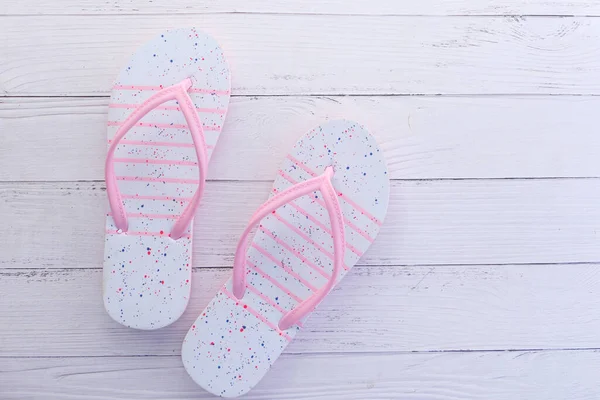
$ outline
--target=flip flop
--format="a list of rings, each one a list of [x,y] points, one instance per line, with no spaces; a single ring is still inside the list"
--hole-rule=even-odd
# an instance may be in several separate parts
[[[311,131],[298,141],[283,163],[269,200],[257,210],[241,237],[236,250],[232,277],[224,285],[188,331],[182,346],[182,357],[185,368],[194,381],[209,392],[224,397],[236,397],[247,392],[258,383],[296,334],[305,319],[364,253],[377,235],[387,210],[389,195],[389,181],[383,155],[374,139],[362,126],[350,121],[339,120],[327,123]],[[256,233],[248,246],[249,233],[257,227]]]
[[[223,124],[230,97],[230,74],[223,52],[214,39],[193,28],[165,31],[143,46],[134,54],[120,74],[113,88],[108,113],[108,151],[105,168],[107,192],[110,208],[106,221],[105,254],[103,272],[103,294],[105,309],[114,320],[128,327],[148,330],[164,327],[178,319],[186,308],[190,295],[192,259],[192,225],[194,214],[202,196],[208,164]]]

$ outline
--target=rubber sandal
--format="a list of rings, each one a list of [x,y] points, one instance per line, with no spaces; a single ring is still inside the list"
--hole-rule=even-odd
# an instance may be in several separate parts
[[[106,221],[105,255],[103,273],[103,293],[105,308],[114,320],[128,327],[148,330],[164,327],[178,319],[185,310],[190,296],[192,260],[192,225],[194,214],[202,196],[208,165],[224,121],[230,98],[230,74],[223,52],[214,39],[193,28],[166,31],[140,48],[132,57],[121,72],[113,88],[108,113],[108,151],[105,168],[107,192],[110,208]]]
[[[194,323],[185,338],[182,348],[182,357],[185,368],[194,381],[209,392],[224,397],[236,397],[247,392],[258,383],[296,334],[308,315],[357,261],[375,239],[386,213],[389,196],[389,181],[383,155],[373,137],[361,126],[353,122],[341,120],[329,122],[311,131],[300,139],[284,161],[269,199],[256,212],[242,235],[237,247],[232,275]],[[251,243],[247,241],[253,228],[257,228]]]

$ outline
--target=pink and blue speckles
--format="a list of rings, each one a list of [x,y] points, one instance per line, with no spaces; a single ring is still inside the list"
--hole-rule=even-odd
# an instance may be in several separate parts
[[[156,329],[167,325],[178,319],[185,309],[190,296],[192,261],[192,231],[191,226],[182,238],[175,240],[168,237],[174,223],[187,206],[198,187],[199,180],[198,161],[188,126],[177,101],[172,100],[158,106],[127,132],[115,151],[114,168],[128,220],[128,230],[124,234],[118,231],[109,211],[106,220],[106,227],[103,293],[105,307],[112,318],[123,325],[140,329]],[[220,135],[229,103],[230,81],[229,70],[221,49],[214,39],[192,28],[163,32],[141,47],[132,57],[119,74],[112,91],[107,126],[109,144],[125,120],[138,106],[159,90],[191,77],[193,84],[189,94],[202,122],[209,160]]]
[[[284,331],[279,331],[278,324],[282,316],[323,287],[330,277],[333,269],[333,243],[329,219],[321,193],[317,192],[299,198],[280,208],[261,221],[247,253],[246,291],[242,299],[236,299],[231,290],[231,280],[227,282],[195,322],[186,336],[182,349],[183,363],[190,376],[202,387],[214,394],[225,397],[235,397],[246,393],[259,382],[295,335],[301,326],[296,326]],[[332,182],[338,194],[345,226],[346,246],[344,257],[344,268],[339,279],[354,265],[374,240],[386,214],[389,195],[389,182],[387,178],[385,162],[373,137],[360,125],[347,121],[332,121],[313,130],[301,138],[283,162],[274,183],[272,195],[322,173],[327,166],[334,166],[335,174]]]
[[[244,393],[245,381],[260,380],[289,340],[275,330],[265,331],[262,326],[264,322],[248,311],[249,306],[239,302],[220,292],[196,321],[184,340],[182,352],[190,356],[189,363],[184,361],[187,370],[197,383],[214,394],[230,397],[233,392],[236,396]]]

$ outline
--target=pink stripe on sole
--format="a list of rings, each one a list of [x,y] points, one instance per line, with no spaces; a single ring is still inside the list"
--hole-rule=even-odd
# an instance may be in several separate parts
[[[243,307],[240,303],[240,300],[236,299],[234,295],[228,291],[224,286],[221,290],[224,294],[236,303],[236,305],[240,305],[244,310],[253,315],[264,323],[272,329],[277,332],[287,340],[291,342],[292,338],[284,332],[282,331],[275,325],[262,315],[244,303]]]
[[[169,237],[168,233],[153,232],[139,231],[134,231],[120,232],[116,230],[110,230],[106,229],[105,233],[110,235],[114,235],[137,236],[152,236]],[[190,234],[182,236],[182,238],[191,238]]]
[[[305,240],[316,248],[333,261],[334,257],[332,253],[328,251],[313,240],[298,228],[290,223],[277,213],[272,214],[281,222],[300,236]],[[345,264],[343,264],[344,269],[349,270],[350,268]]]
[[[360,206],[348,197],[340,193],[338,193],[342,199],[348,203],[354,208],[362,214],[368,217],[372,221],[381,227],[382,222],[366,210]],[[302,169],[311,175],[313,177],[318,175],[305,164],[299,160],[288,154],[287,158],[289,159]]]
[[[294,202],[290,202],[290,205],[300,213],[306,217],[322,229],[331,236],[333,236],[331,230],[321,222],[319,221],[306,211]],[[363,253],[355,247],[346,241],[346,247],[360,257],[361,257]]]
[[[247,261],[247,265],[253,270],[261,275],[271,283],[277,287],[281,290],[299,303],[303,301],[300,297],[294,294],[288,289],[281,284],[257,266],[248,260]]]
[[[331,277],[328,273],[323,270],[323,268],[319,267],[307,259],[305,257],[282,240],[277,237],[268,229],[261,226],[260,230],[284,248],[293,254],[299,259],[309,266],[314,270],[327,279],[330,279]]]
[[[315,293],[318,289],[317,288],[290,268],[284,265],[273,256],[264,249],[253,242],[252,247],[254,248],[269,259],[278,266],[283,269],[289,274],[295,278]]]
[[[155,214],[133,213],[126,213],[127,217],[134,218],[138,218],[159,219],[178,219],[180,215],[170,214]],[[107,216],[112,216],[112,212],[107,214]]]
[[[154,182],[173,183],[194,184],[198,184],[199,180],[190,179],[170,178],[163,178],[143,177],[121,176],[117,176],[115,179],[125,181],[131,181]]]
[[[344,201],[351,205],[354,209],[358,210],[359,212],[367,217],[373,222],[379,226],[383,225],[382,221],[378,219],[371,214],[363,208],[360,206],[349,197],[343,194],[338,192],[339,197]]]
[[[268,304],[269,304],[277,310],[283,314],[285,314],[287,311],[280,306],[274,301],[262,293],[257,289],[251,285],[247,283],[247,289],[259,297]],[[301,322],[300,322],[296,324],[299,325],[297,326],[303,327]]]
[[[318,175],[304,164],[294,157],[289,154],[286,157],[306,172],[313,177],[317,176]]]
[[[349,220],[344,216],[344,222],[350,227],[366,239],[371,242],[375,241],[374,240],[374,239],[369,236],[366,232],[357,226]],[[291,183],[293,184],[297,184],[298,182],[294,179],[284,172],[280,170],[279,174]],[[318,204],[324,207],[325,207],[325,203],[320,199],[314,199]]]
[[[152,91],[156,91],[161,90],[164,88],[162,85],[158,86],[131,85],[114,85],[112,90],[129,90]],[[222,95],[226,95],[230,94],[230,90],[219,90],[196,88],[190,88],[187,92],[196,93],[201,93]]]
[[[174,165],[193,166],[197,166],[199,163],[192,161],[170,160],[147,159],[129,158],[115,158],[113,162],[126,163],[130,163],[137,164],[135,163],[146,164],[155,164]]]
[[[226,114],[227,110],[223,109],[215,108],[202,108],[196,107],[197,112],[209,113],[222,114]],[[139,107],[139,104],[132,104],[114,103],[110,103],[107,107],[111,108],[134,109]],[[175,111],[181,111],[180,106],[159,106],[154,109],[160,110]]]
[[[182,129],[188,129],[188,124],[169,124],[165,123],[143,122],[139,122],[134,126],[145,127],[151,127],[162,128],[169,129],[167,128]],[[222,127],[218,126],[203,126],[203,130],[208,131],[220,131]],[[108,121],[107,124],[109,126],[120,126],[124,123],[120,121]]]
[[[119,145],[125,144],[134,145],[157,146],[173,147],[177,147],[194,148],[195,147],[193,143],[166,142],[144,141],[126,140],[120,140]],[[113,142],[110,138],[108,141],[109,144]],[[215,147],[213,146],[207,146],[208,149]]]
[[[130,194],[121,194],[121,198],[123,199],[144,200],[149,200],[172,201],[179,201],[186,202],[191,200],[191,198],[180,197],[162,196],[142,196],[135,194],[134,195]]]

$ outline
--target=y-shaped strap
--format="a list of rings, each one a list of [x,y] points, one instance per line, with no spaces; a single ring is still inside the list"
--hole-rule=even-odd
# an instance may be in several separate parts
[[[108,198],[116,228],[124,232],[128,231],[128,222],[125,209],[118,186],[114,170],[114,153],[119,143],[128,131],[148,113],[165,102],[172,100],[177,100],[190,130],[197,156],[199,167],[199,186],[191,200],[172,228],[170,235],[171,239],[177,239],[183,236],[193,217],[202,196],[205,184],[207,161],[206,146],[202,124],[198,116],[194,104],[187,91],[193,84],[192,79],[188,78],[178,84],[162,89],[145,101],[129,115],[117,131],[108,151],[105,167],[105,176]]]
[[[327,167],[323,174],[295,185],[273,196],[256,211],[242,235],[236,249],[233,271],[233,295],[240,300],[244,295],[246,288],[246,253],[248,245],[248,237],[253,227],[265,217],[280,207],[301,196],[309,194],[317,190],[321,192],[329,215],[333,235],[334,253],[334,262],[332,275],[327,283],[313,295],[285,314],[279,322],[279,329],[285,330],[297,323],[309,313],[318,305],[334,286],[344,261],[345,237],[344,225],[340,206],[336,192],[332,185],[331,181],[334,171],[332,167]]]

